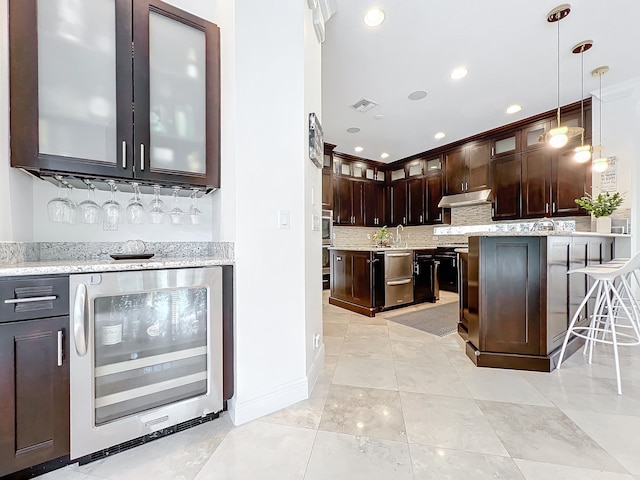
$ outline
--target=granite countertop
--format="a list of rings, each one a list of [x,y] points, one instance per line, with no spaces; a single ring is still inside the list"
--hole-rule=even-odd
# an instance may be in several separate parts
[[[0,277],[35,275],[84,273],[117,271],[138,270],[146,270],[176,268],[202,267],[220,265],[232,265],[234,261],[227,258],[200,256],[196,257],[187,257],[173,258],[161,257],[144,260],[93,260],[89,259],[79,260],[49,261],[40,261],[26,262],[0,266]]]
[[[494,232],[485,232],[469,235],[472,236],[484,236],[488,237],[501,236],[590,236],[605,237],[626,238],[630,238],[630,234],[620,234],[591,232],[573,231],[524,231],[520,232],[516,231],[499,231]]]
[[[327,247],[331,250],[365,251],[383,252],[387,251],[418,250],[426,250],[431,249],[435,250],[437,247],[432,245],[428,246],[408,246],[396,247],[392,246],[386,247],[378,247],[370,245],[363,245],[357,246],[335,246]]]

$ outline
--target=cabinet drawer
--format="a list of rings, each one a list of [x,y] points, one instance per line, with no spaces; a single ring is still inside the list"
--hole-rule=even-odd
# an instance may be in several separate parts
[[[413,302],[413,292],[414,286],[413,277],[409,277],[407,278],[401,278],[385,281],[385,307],[391,307]]]
[[[413,252],[405,250],[397,251],[399,250],[385,251],[385,278],[407,277],[412,275],[413,271]]]
[[[69,314],[69,281],[67,276],[12,278],[0,280],[0,323],[7,322],[65,315]]]

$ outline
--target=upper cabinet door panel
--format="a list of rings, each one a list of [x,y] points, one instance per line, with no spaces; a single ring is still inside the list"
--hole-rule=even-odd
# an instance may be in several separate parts
[[[115,10],[113,0],[96,0],[89,2],[62,0],[38,0],[38,75],[39,151],[43,154],[71,157],[115,164],[117,139],[116,124],[116,51]]]
[[[131,117],[131,0],[93,0],[89,2],[74,0],[11,0],[9,7],[10,16],[11,94],[11,165],[42,170],[126,177],[131,175],[131,155],[120,145],[131,141],[132,134]]]
[[[489,141],[484,141],[469,145],[467,148],[468,177],[466,191],[474,191],[489,188],[489,174],[490,152]]]
[[[135,75],[134,80],[135,97],[134,117],[136,168],[136,176],[168,182],[187,181],[193,184],[219,186],[219,105],[213,92],[219,90],[219,31],[215,25],[159,1],[137,3],[134,12]]]

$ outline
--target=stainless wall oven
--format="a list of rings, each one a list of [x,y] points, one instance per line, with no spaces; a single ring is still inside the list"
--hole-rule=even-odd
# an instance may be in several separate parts
[[[72,346],[70,350],[71,404],[71,458],[76,459],[192,419],[221,411],[223,406],[222,267],[82,274],[70,276]]]

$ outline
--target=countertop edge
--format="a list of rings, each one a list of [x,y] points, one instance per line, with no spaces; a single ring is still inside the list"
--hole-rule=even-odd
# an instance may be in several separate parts
[[[234,265],[234,259],[202,257],[200,258],[163,258],[144,260],[123,260],[101,261],[82,260],[76,261],[49,261],[27,262],[10,265],[0,266],[0,277],[65,274],[122,271],[167,269],[230,265]]]

